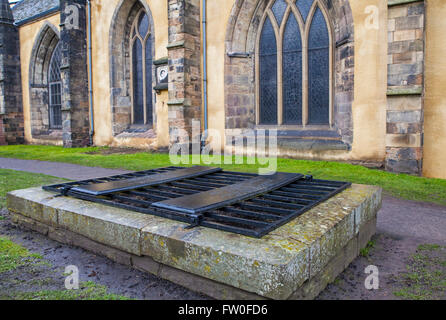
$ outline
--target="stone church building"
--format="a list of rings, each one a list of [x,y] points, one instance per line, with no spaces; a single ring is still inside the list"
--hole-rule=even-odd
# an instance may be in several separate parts
[[[202,130],[207,128],[219,133],[228,145],[234,136],[243,136],[248,130],[277,129],[279,156],[307,159],[360,162],[383,165],[389,170],[446,179],[446,0],[22,0],[11,6],[6,0],[0,0],[0,144],[48,144],[76,147],[91,145],[164,149],[183,140],[179,132],[191,133],[193,120],[201,120]],[[214,142],[213,148],[223,148]]]

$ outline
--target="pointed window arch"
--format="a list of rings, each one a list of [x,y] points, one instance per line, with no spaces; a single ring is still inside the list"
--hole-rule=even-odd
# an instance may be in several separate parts
[[[152,71],[152,65],[153,61],[152,52],[152,34],[150,28],[150,22],[147,14],[144,9],[141,9],[134,20],[131,31],[130,48],[132,71],[131,79],[132,95],[132,123],[137,125],[152,124],[153,120]]]
[[[257,95],[257,124],[264,125],[271,125],[328,126],[333,127],[333,100],[332,96],[333,76],[333,32],[326,9],[320,0],[271,0],[267,6],[261,21],[257,39],[256,53]]]
[[[55,141],[60,142],[62,139],[62,113],[61,109],[62,101],[62,88],[60,72],[60,68],[62,60],[59,29],[47,21],[45,21],[42,26],[35,39],[30,58],[29,69],[29,99],[31,126],[31,134],[33,138],[48,141]]]

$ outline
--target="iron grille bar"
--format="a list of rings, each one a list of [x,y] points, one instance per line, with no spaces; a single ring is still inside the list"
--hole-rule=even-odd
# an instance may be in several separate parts
[[[262,213],[251,211],[244,210],[233,208],[235,207],[226,207],[228,208],[224,208],[224,211],[242,216],[248,217],[252,217],[261,219],[266,220],[279,220],[280,216],[270,214]]]
[[[60,184],[44,187],[45,190],[57,193],[63,196],[68,196],[105,205],[179,221],[192,226],[200,226],[257,238],[264,236],[349,187],[350,183],[334,181],[318,180],[303,176],[297,180],[250,197],[226,204],[221,207],[197,213],[183,212],[154,206],[155,203],[175,199],[180,200],[190,195],[205,196],[207,191],[215,190],[217,193],[224,188],[232,186],[241,191],[240,186],[255,182],[256,174],[224,171],[217,171],[194,177],[187,177],[174,181],[166,181],[156,185],[142,187],[138,186],[124,190],[102,195],[87,194],[79,191],[88,186],[100,183],[126,182],[130,179],[141,178],[184,169],[179,167],[169,167],[113,176]]]

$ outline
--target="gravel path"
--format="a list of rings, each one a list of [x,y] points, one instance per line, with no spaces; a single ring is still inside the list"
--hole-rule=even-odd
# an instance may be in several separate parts
[[[320,295],[318,299],[396,299],[394,295],[398,274],[406,271],[406,266],[409,256],[415,253],[417,247],[422,244],[433,244],[446,245],[446,207],[425,203],[403,200],[385,196],[383,200],[383,206],[378,216],[378,231],[374,238],[375,244],[368,257],[359,257],[342,273],[334,284],[329,285],[325,291]],[[140,299],[193,299],[204,298],[188,290],[152,276],[112,262],[107,259],[89,253],[81,249],[62,245],[33,232],[15,228],[7,219],[0,222],[0,234],[8,235],[14,240],[35,252],[41,253],[56,268],[63,268],[71,263],[79,266],[82,280],[91,280],[109,287],[112,292]],[[0,168],[4,168],[46,174],[75,180],[119,174],[127,171],[85,167],[69,164],[22,160],[0,158]],[[380,290],[370,291],[365,289],[364,282],[367,276],[364,272],[365,268],[370,265],[378,266],[380,273]]]

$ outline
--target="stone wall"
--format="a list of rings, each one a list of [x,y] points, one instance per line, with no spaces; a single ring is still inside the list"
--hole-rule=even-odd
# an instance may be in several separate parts
[[[6,143],[4,131],[3,124],[3,120],[1,114],[0,116],[0,145],[5,145]]]
[[[168,115],[169,124],[170,144],[181,143],[189,143],[192,132],[192,122],[195,120],[201,120],[201,105],[202,101],[201,82],[201,41],[200,18],[200,0],[169,0],[168,5],[169,29],[168,61],[169,65],[169,117]],[[184,137],[185,133],[190,137]]]
[[[90,129],[89,118],[89,105],[88,82],[87,59],[86,9],[86,0],[61,0],[61,20],[62,62],[61,71],[63,88],[62,91],[62,111],[63,133],[63,142],[65,147],[84,147],[89,145],[90,140],[89,133]]]
[[[13,17],[8,1],[2,0],[0,3],[0,113],[2,124],[2,129],[4,137],[4,141],[9,144],[20,144],[24,142],[24,122],[22,98],[22,90],[20,66],[20,47],[18,29],[13,23]]]
[[[424,1],[409,1],[393,0],[389,2],[388,21],[388,83],[386,161],[386,168],[390,171],[417,174],[422,173],[423,145],[423,126],[424,54],[424,38],[425,8]]]

